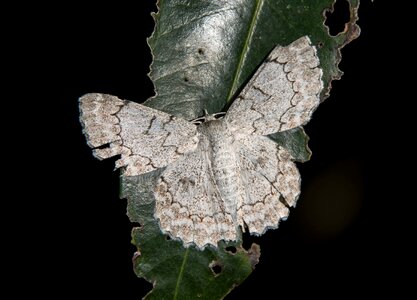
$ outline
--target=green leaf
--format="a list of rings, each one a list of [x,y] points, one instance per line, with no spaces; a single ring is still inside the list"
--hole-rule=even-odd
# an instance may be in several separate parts
[[[309,149],[307,144],[309,139],[302,127],[298,127],[293,129],[282,132],[276,133],[269,135],[269,137],[279,144],[285,147],[296,161],[305,162],[309,160],[311,156],[311,150]]]
[[[146,174],[142,176],[128,177],[122,177],[123,193],[121,197],[128,197],[128,215],[132,222],[140,223],[140,227],[134,228],[132,235],[134,244],[138,246],[138,250],[133,258],[135,270],[138,276],[143,277],[154,283],[154,288],[146,299],[221,299],[235,286],[243,281],[251,272],[259,260],[260,251],[259,246],[253,244],[249,251],[244,250],[238,243],[219,243],[219,248],[207,247],[202,251],[192,247],[184,248],[181,241],[168,239],[162,234],[156,221],[153,217],[154,203],[152,192],[155,180],[162,171],[158,170],[151,174]]]
[[[301,36],[308,35],[317,48],[323,70],[325,87],[323,97],[327,96],[330,90],[330,80],[340,78],[341,73],[337,66],[340,60],[340,48],[359,35],[359,29],[355,23],[357,19],[356,10],[360,0],[351,0],[351,20],[345,32],[335,37],[330,37],[327,28],[324,24],[324,11],[332,6],[333,0],[306,1],[302,0],[244,0],[222,1],[184,0],[159,1],[159,12],[154,15],[156,24],[155,30],[149,41],[154,59],[151,68],[150,76],[156,88],[156,95],[145,103],[150,106],[187,119],[193,119],[203,114],[205,108],[210,113],[219,112],[228,105],[273,48],[277,45],[287,45]]]
[[[227,110],[233,100],[268,54],[277,44],[286,45],[307,34],[318,49],[325,87],[321,96],[323,100],[329,95],[331,80],[340,78],[341,74],[337,66],[340,60],[340,48],[358,36],[359,30],[356,24],[359,0],[350,0],[351,18],[344,32],[334,37],[329,36],[327,28],[324,24],[324,11],[332,7],[333,0],[307,1],[302,0],[159,0],[159,12],[153,15],[156,23],[154,34],[148,40],[153,56],[150,77],[155,85],[156,95],[144,103],[149,106],[189,120],[203,115],[204,108],[210,113]],[[136,274],[155,284],[153,290],[147,295],[146,299],[221,299],[251,273],[259,258],[260,250],[256,244],[247,252],[241,246],[242,241],[228,244],[220,242],[218,248],[210,247],[201,252],[194,247],[184,248],[180,241],[168,239],[160,230],[153,214],[154,210],[153,185],[161,171],[142,176],[122,178],[122,196],[128,198],[128,215],[132,222],[138,222],[141,226],[133,229],[133,242],[138,248],[134,261]],[[295,160],[307,161],[311,155],[307,145],[308,138],[301,127],[292,130],[271,135],[272,139],[290,151]],[[217,264],[222,269],[218,275],[213,272],[212,267]],[[230,246],[236,247],[236,254],[225,249]]]

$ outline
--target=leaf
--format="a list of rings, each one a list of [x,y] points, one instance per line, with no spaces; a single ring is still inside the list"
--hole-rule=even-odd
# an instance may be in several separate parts
[[[153,15],[156,23],[154,32],[148,41],[153,55],[150,76],[155,86],[156,95],[147,101],[146,105],[186,119],[193,119],[202,115],[205,108],[210,113],[226,110],[233,100],[268,54],[277,44],[286,45],[304,35],[309,35],[313,43],[317,46],[325,85],[322,100],[329,95],[331,80],[340,78],[341,74],[337,67],[340,60],[340,48],[359,35],[359,29],[356,24],[359,0],[350,0],[351,10],[351,19],[344,32],[334,37],[329,36],[324,20],[324,11],[332,7],[333,0],[304,1],[300,0],[228,0],[159,0],[159,12]],[[143,176],[122,178],[122,196],[128,198],[128,215],[132,222],[138,222],[141,226],[133,229],[133,242],[138,248],[134,258],[135,273],[153,283],[154,288],[145,298],[150,299],[221,299],[250,274],[258,261],[260,253],[259,246],[255,245],[248,251],[243,250],[240,241],[228,244],[220,242],[218,248],[210,247],[201,252],[193,247],[183,248],[181,241],[167,239],[161,232],[153,215],[154,210],[153,185],[161,170]],[[269,136],[288,149],[296,160],[307,161],[311,154],[307,145],[308,138],[301,127]],[[236,254],[225,249],[231,246],[235,248]],[[212,271],[220,269],[219,275]]]
[[[162,171],[157,171],[153,174],[146,174],[142,176],[130,177],[122,177],[123,192],[122,197],[128,197],[128,215],[132,222],[137,222],[142,225],[133,229],[133,243],[140,246],[134,257],[134,267],[137,274],[156,284],[152,293],[148,295],[147,299],[192,299],[196,297],[203,299],[220,299],[229,292],[232,287],[241,282],[249,275],[259,259],[259,246],[255,245],[247,252],[238,243],[220,243],[220,248],[207,247],[204,252],[192,247],[184,249],[181,241],[167,239],[160,231],[157,223],[153,217],[154,203],[151,191],[157,177]],[[234,252],[227,250],[226,247],[231,247]],[[214,266],[216,266],[218,274],[213,271]]]
[[[309,149],[307,144],[309,139],[302,127],[298,127],[293,129],[282,132],[276,133],[269,135],[269,137],[279,144],[284,146],[290,153],[295,160],[301,162],[305,162],[309,160],[311,156],[311,150]]]
[[[159,2],[159,12],[155,16],[156,28],[149,41],[154,58],[151,68],[150,76],[156,88],[156,95],[145,103],[150,106],[187,119],[193,119],[203,114],[205,108],[211,113],[220,111],[231,102],[236,94],[248,80],[267,55],[277,44],[286,45],[304,35],[309,35],[312,41],[317,47],[324,74],[325,87],[322,97],[328,96],[331,80],[340,78],[341,73],[337,66],[340,60],[340,48],[359,35],[359,30],[355,22],[357,20],[356,9],[359,4],[359,0],[351,0],[351,20],[345,32],[335,37],[330,37],[324,22],[323,12],[332,6],[333,0],[310,1],[296,0],[277,1],[257,0],[210,1],[196,0],[172,0]]]

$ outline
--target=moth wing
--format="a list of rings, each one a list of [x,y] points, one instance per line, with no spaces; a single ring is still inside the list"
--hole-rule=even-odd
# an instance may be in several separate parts
[[[300,185],[301,179],[297,168],[292,160],[291,155],[284,149],[268,138],[263,136],[248,136],[236,142],[236,146],[241,170],[240,180],[245,189],[246,195],[238,206],[238,222],[244,228],[245,223],[251,233],[262,234],[269,228],[277,228],[279,221],[286,218],[289,213],[289,207],[295,206],[297,200],[300,193]]]
[[[322,70],[319,66],[319,60],[317,53],[308,36],[303,36],[286,47],[278,46],[269,54],[266,60],[260,67],[228,110],[225,119],[231,130],[243,133],[265,135],[291,129],[304,124],[310,120],[312,113],[320,103],[320,94],[323,88],[322,75]]]
[[[125,167],[123,175],[130,176],[143,174],[168,165],[174,162],[185,154],[196,149],[198,142],[197,126],[184,120],[134,102],[122,100],[114,96],[104,94],[92,93],[85,95],[79,99],[80,115],[80,120],[83,127],[83,131],[86,136],[88,145],[93,149],[93,154],[99,159],[104,159],[117,155],[121,155],[120,159],[116,161],[116,168]]]
[[[235,211],[231,211],[222,201],[210,168],[210,163],[207,150],[208,142],[204,135],[200,142],[198,149],[185,155],[173,164],[169,165],[163,172],[155,187],[154,193],[156,201],[155,216],[159,221],[160,227],[164,232],[168,232],[172,237],[181,239],[186,246],[193,242],[201,249],[208,244],[216,246],[218,241],[223,240],[237,240],[237,228],[232,216],[235,215]]]

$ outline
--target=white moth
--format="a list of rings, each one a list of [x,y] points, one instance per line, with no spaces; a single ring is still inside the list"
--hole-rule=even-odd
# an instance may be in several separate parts
[[[289,152],[266,136],[272,133],[285,131],[307,123],[320,101],[319,96],[323,88],[322,73],[315,48],[305,35],[284,48],[277,45],[221,119],[218,114],[205,116],[201,124],[184,120],[134,102],[121,100],[114,96],[102,94],[88,94],[80,98],[81,121],[89,145],[97,158],[103,159],[117,155],[122,155],[116,163],[117,168],[123,167],[123,176],[137,176],[166,166],[154,187],[155,205],[155,216],[158,220],[162,231],[182,240],[186,247],[192,243],[201,248],[209,244],[216,246],[219,240],[236,240],[239,236],[239,227],[246,228],[253,234],[263,234],[268,228],[277,228],[279,221],[288,217],[290,207],[294,206],[300,193],[300,176]]]

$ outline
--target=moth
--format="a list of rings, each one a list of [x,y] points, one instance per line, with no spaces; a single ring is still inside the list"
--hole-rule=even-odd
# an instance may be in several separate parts
[[[154,214],[163,232],[182,241],[186,246],[194,244],[201,249],[210,244],[216,247],[219,240],[232,241],[237,240],[241,229],[260,236],[269,228],[277,228],[280,220],[288,217],[290,207],[294,207],[300,193],[300,175],[289,152],[269,138],[269,134],[289,130],[307,123],[320,102],[320,94],[323,88],[322,72],[316,50],[307,35],[284,47],[278,45],[264,61],[225,114],[207,115],[191,122],[134,102],[123,100],[111,95],[92,93],[79,98],[80,118],[88,144],[97,158],[102,159],[120,155],[115,168],[122,168],[122,176],[135,176],[164,168],[154,187],[155,207]]]

